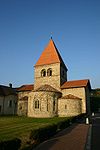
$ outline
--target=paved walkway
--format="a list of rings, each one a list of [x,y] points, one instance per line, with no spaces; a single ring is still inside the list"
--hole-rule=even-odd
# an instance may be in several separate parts
[[[98,114],[96,114],[92,119],[92,127],[91,140],[91,150],[100,150],[100,113]]]
[[[41,144],[36,148],[34,149],[37,150],[83,150],[85,149],[85,145],[87,140],[88,130],[89,132],[88,128],[89,130],[89,125],[83,124],[73,124],[73,125],[64,130],[60,132],[56,135],[55,136],[55,137],[49,140],[44,142]]]

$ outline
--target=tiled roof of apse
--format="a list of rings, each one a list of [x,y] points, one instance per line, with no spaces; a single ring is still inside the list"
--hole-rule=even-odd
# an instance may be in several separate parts
[[[50,39],[49,43],[42,53],[40,57],[35,65],[35,66],[46,65],[55,63],[59,63],[63,64],[66,69],[67,69],[64,63],[62,58],[61,57],[60,53],[59,52],[55,45],[54,41],[51,39]]]
[[[41,91],[45,91],[54,92],[61,93],[61,92],[49,85],[46,84],[41,86],[35,90],[33,90],[37,92]]]
[[[63,99],[76,99],[80,100],[82,99],[78,97],[71,94],[67,94],[69,95],[66,95],[60,98]]]

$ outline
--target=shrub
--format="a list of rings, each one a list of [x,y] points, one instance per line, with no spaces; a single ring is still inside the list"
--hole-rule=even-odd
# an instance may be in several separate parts
[[[64,120],[52,125],[50,125],[36,129],[32,130],[30,134],[30,143],[35,146],[40,143],[48,139],[54,135],[56,134],[56,132],[64,129],[70,126],[71,123],[75,123],[77,120],[78,119],[79,119],[85,115],[78,115],[80,116],[75,116],[67,118],[65,119],[67,120]]]
[[[58,130],[61,130],[67,128],[70,124],[70,119],[69,119],[62,121],[58,123]]]
[[[54,125],[51,125],[37,129],[31,131],[30,138],[33,142],[34,140],[34,144],[36,144],[48,139],[49,138],[55,134],[57,130],[57,125],[53,124]]]
[[[6,141],[1,141],[0,144],[0,150],[18,150],[20,148],[21,144],[21,140],[17,138],[14,139]]]
[[[70,122],[74,123],[78,121],[81,121],[85,118],[86,114],[84,113],[85,114],[80,114],[76,116],[74,116],[70,118]]]

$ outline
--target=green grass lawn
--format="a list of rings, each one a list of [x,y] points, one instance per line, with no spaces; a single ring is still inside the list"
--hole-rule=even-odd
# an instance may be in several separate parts
[[[5,117],[0,117],[0,141],[2,141],[9,140],[14,138],[18,138],[22,139],[26,137],[24,136],[29,136],[31,130],[34,129],[44,126],[51,124],[53,124],[66,119],[68,118],[57,118],[59,117],[51,118],[31,118],[25,117],[9,116],[3,116]]]

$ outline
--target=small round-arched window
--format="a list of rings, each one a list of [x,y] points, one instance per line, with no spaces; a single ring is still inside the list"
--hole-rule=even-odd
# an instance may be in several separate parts
[[[47,71],[47,76],[52,76],[52,69],[50,67]]]
[[[46,76],[46,70],[44,68],[41,72],[41,76],[44,77]]]

